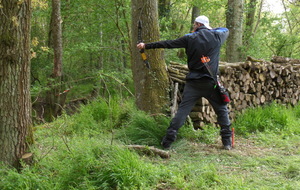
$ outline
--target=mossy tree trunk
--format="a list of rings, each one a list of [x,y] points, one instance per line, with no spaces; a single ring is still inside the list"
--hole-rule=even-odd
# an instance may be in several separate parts
[[[226,51],[227,61],[230,62],[238,62],[244,59],[242,56],[243,36],[243,18],[244,0],[228,0],[228,5],[226,15],[226,25],[230,32],[229,36],[227,40]]]
[[[135,87],[135,91],[136,103],[139,109],[143,110],[150,113],[158,113],[165,112],[167,107],[169,107],[169,80],[166,68],[163,51],[162,49],[146,50],[150,64],[151,68],[149,69],[146,67],[136,46],[138,41],[138,22],[141,21],[142,23],[142,38],[145,43],[150,42],[159,41],[158,14],[158,7],[157,0],[132,0],[132,46],[132,50],[131,54],[132,60],[132,70],[134,79]]]
[[[30,30],[31,8],[31,0],[26,0],[22,1],[16,0],[2,0],[0,3],[0,65],[0,151],[0,161],[17,168],[20,166],[19,161],[28,149],[29,144],[33,142],[32,131],[31,129],[32,125],[31,99],[30,98]]]
[[[159,17],[161,18],[165,17],[169,17],[170,15],[171,5],[171,1],[169,0],[158,0],[158,7]]]
[[[254,34],[252,34],[254,30],[255,22],[255,15],[258,2],[258,0],[250,0],[248,4],[247,5],[246,16],[247,14],[246,18],[244,34],[244,44],[247,45],[249,44],[249,41],[250,37]]]

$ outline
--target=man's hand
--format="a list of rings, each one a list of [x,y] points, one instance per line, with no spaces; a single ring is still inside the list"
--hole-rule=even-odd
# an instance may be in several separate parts
[[[145,47],[145,43],[139,43],[138,45],[137,43],[137,48],[140,49],[144,49]]]

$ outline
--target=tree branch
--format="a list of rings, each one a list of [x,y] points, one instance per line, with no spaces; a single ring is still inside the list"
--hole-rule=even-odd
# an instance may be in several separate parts
[[[128,148],[140,151],[143,153],[145,153],[147,155],[158,155],[162,158],[166,158],[166,159],[170,158],[170,153],[167,151],[166,151],[152,147],[141,145],[128,145],[125,147],[129,147]]]

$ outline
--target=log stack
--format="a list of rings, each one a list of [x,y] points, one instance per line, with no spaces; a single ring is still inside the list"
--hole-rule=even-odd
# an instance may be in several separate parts
[[[233,63],[220,62],[220,79],[224,86],[228,89],[231,98],[231,102],[228,106],[230,110],[230,116],[233,121],[236,115],[234,114],[241,112],[247,108],[263,105],[275,101],[281,104],[285,104],[296,105],[300,99],[300,60],[277,57],[273,57],[271,62],[269,62],[248,57],[245,62]],[[192,120],[195,128],[200,128],[207,123],[216,123],[216,115],[206,99],[202,98],[198,102],[190,114]],[[180,103],[180,98],[185,82],[185,76],[188,72],[187,66],[176,62],[170,62],[168,69],[170,78],[173,84],[173,90],[177,82],[179,84],[178,96],[173,95],[173,101],[176,97],[177,102]]]

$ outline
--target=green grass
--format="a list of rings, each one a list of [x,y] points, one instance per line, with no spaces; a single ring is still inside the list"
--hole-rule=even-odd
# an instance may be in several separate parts
[[[246,135],[250,135],[251,133],[260,132],[273,132],[278,134],[283,133],[288,136],[293,135],[300,135],[299,121],[300,123],[300,109],[298,104],[295,108],[283,106],[285,105],[280,105],[276,103],[273,103],[264,107],[250,108],[241,115],[239,116],[234,124],[235,129],[238,134]]]
[[[228,151],[222,150],[218,128],[207,125],[204,130],[195,130],[187,124],[181,128],[177,141],[173,145],[170,151],[171,158],[163,159],[155,155],[148,155],[126,148],[127,144],[138,144],[160,148],[160,142],[170,121],[166,115],[151,116],[136,109],[132,101],[112,98],[108,101],[100,99],[80,108],[80,113],[70,116],[64,115],[53,122],[35,127],[35,145],[30,148],[34,155],[34,164],[30,166],[24,165],[24,169],[20,172],[6,166],[0,166],[0,189],[7,190],[49,190],[109,190],[120,189],[163,190],[226,189],[239,189],[246,190],[259,189],[263,190],[276,189],[288,189],[295,190],[300,189],[300,143],[299,130],[300,106],[290,107],[274,104],[268,106],[248,109],[233,123],[237,133],[234,150]]]

